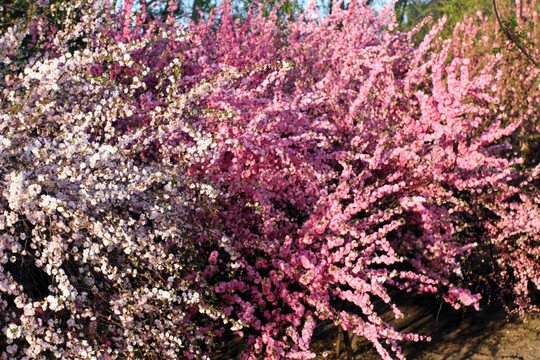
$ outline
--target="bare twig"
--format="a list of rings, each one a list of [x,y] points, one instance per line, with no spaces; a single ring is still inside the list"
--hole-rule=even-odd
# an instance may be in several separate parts
[[[540,64],[534,59],[520,43],[515,37],[513,33],[505,26],[503,24],[500,18],[500,17],[496,3],[496,0],[492,0],[495,14],[496,16],[497,21],[499,24],[501,29],[508,39],[512,41],[531,62],[536,66],[540,68]]]
[[[338,337],[335,348],[336,358],[340,359],[339,358],[339,357],[341,353],[341,346],[343,334],[343,331],[339,325],[338,328]]]
[[[5,9],[13,11],[18,11],[22,12],[26,11],[25,9],[21,8],[8,5],[0,5],[2,7]]]
[[[438,311],[436,317],[435,325],[437,326],[438,325],[439,317],[442,307],[443,303],[443,298],[441,298],[440,306]]]

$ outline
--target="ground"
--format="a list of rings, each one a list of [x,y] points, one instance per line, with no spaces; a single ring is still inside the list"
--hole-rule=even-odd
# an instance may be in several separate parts
[[[540,315],[529,316],[525,321],[516,317],[510,316],[500,307],[494,306],[478,312],[472,309],[464,311],[457,311],[446,304],[440,304],[432,299],[413,298],[400,304],[400,309],[407,315],[402,319],[394,322],[396,329],[431,336],[431,342],[409,343],[402,344],[403,351],[408,360],[540,360]],[[341,356],[336,356],[335,347],[338,332],[332,324],[326,323],[318,327],[313,344],[313,350],[320,354],[326,351],[327,355],[326,359],[347,359],[346,353],[342,352]],[[357,349],[349,359],[354,360],[378,360],[381,358],[367,341],[359,341]],[[324,359],[321,355],[316,359]]]
[[[485,306],[483,310],[466,309],[456,310],[450,306],[435,299],[418,296],[407,296],[397,300],[400,309],[407,316],[398,320],[391,320],[390,312],[382,313],[382,317],[394,325],[397,330],[425,335],[432,338],[431,342],[401,343],[404,353],[408,360],[540,360],[540,314],[532,315],[524,321],[516,316],[509,316],[501,306]],[[319,355],[315,360],[378,360],[382,359],[368,341],[359,339],[355,346],[356,350],[348,357],[341,345],[341,355],[336,357],[336,344],[339,332],[331,322],[323,322],[318,325],[315,331],[311,349]],[[215,354],[212,360],[232,360],[237,358],[238,351],[242,346],[242,339],[238,337],[228,341],[228,348]]]

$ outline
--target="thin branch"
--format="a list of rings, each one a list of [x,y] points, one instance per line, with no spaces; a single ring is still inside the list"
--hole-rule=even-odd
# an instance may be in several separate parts
[[[24,12],[28,10],[26,9],[20,8],[8,5],[0,5],[0,7],[4,7],[2,8],[13,11],[17,11]]]
[[[515,37],[513,33],[505,26],[503,25],[501,20],[499,14],[496,3],[496,0],[492,0],[495,14],[501,29],[508,39],[512,41],[521,51],[535,66],[540,68],[540,65],[527,51],[519,42]]]

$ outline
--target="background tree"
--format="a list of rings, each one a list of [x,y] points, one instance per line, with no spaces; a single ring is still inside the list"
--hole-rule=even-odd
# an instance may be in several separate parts
[[[447,17],[447,21],[440,35],[447,38],[451,35],[455,25],[462,20],[465,14],[470,15],[474,15],[477,11],[481,11],[485,15],[490,15],[493,11],[491,1],[487,0],[398,0],[395,6],[395,10],[397,21],[402,31],[409,31],[422,21],[426,16],[430,16],[436,21],[444,15]],[[422,38],[427,33],[427,28],[420,32]]]
[[[192,0],[188,1],[184,0],[136,0],[134,8],[139,9],[143,8],[147,10],[151,18],[165,18],[171,15],[175,17],[178,21],[185,23],[192,21],[196,23],[209,14],[211,10],[220,5],[222,1],[216,0]],[[279,3],[278,15],[280,19],[292,20],[292,15],[297,11],[301,10],[305,5],[303,1],[293,0],[278,1],[276,0],[268,0],[260,3],[265,3],[263,11],[267,16],[272,9]],[[233,10],[236,17],[246,17],[246,12],[250,5],[255,2],[252,0],[238,0],[233,2]]]

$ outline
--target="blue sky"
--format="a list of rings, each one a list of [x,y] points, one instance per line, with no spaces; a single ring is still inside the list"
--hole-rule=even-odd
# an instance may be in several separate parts
[[[376,10],[380,10],[383,5],[387,3],[391,3],[393,1],[391,0],[375,0],[373,4],[373,6]],[[190,1],[183,4],[186,10],[191,9],[193,2],[192,0],[191,1],[187,0]],[[116,2],[117,4],[117,8],[121,6],[123,2],[124,1],[120,0]],[[307,5],[307,3],[311,0],[304,0],[304,4]],[[221,1],[217,0],[213,0],[214,2],[218,3]]]

